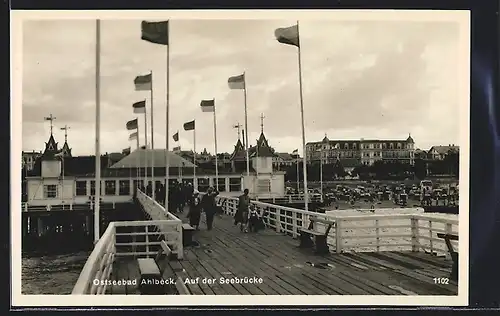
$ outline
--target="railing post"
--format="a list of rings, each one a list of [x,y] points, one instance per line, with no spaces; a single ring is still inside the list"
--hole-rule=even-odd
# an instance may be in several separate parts
[[[376,252],[379,252],[380,250],[380,231],[379,220],[377,219],[375,220],[376,232]]]
[[[429,220],[429,239],[431,255],[435,254],[434,253],[433,240],[432,241],[433,235],[433,225],[432,220]]]
[[[177,240],[177,258],[180,260],[184,259],[183,258],[183,245],[182,226],[182,221],[180,221],[177,226],[178,237]]]
[[[298,233],[297,215],[297,212],[293,211],[292,214],[292,237],[295,238],[297,237]]]
[[[292,203],[292,195],[289,195],[288,198],[289,201],[287,202]]]
[[[279,233],[281,230],[281,213],[279,209],[275,207],[274,206],[275,216],[275,223],[276,227],[275,228],[277,233]]]
[[[335,236],[336,244],[336,253],[340,254],[342,251],[342,221],[341,219],[337,219],[336,222],[336,227],[335,232],[336,232]]]
[[[450,223],[445,223],[445,234],[452,234],[452,224]],[[446,252],[446,257],[451,260],[452,259],[450,254],[448,253],[450,252]]]
[[[412,248],[412,252],[417,252],[419,251],[418,242],[419,244],[418,224],[418,219],[412,217],[411,220],[411,232]]]
[[[149,257],[149,239],[148,228],[149,228],[147,224],[146,223],[145,229],[146,239],[145,237],[146,243],[146,253],[147,253],[146,255],[148,259]]]

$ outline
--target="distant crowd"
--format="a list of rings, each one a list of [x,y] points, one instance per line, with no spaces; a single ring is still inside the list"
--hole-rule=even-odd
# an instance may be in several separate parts
[[[189,224],[198,231],[200,228],[201,213],[205,213],[207,230],[212,230],[215,216],[218,214],[222,216],[223,210],[223,205],[218,205],[216,197],[220,194],[215,188],[211,187],[203,194],[196,190],[191,183],[182,183],[176,182],[169,187],[168,196],[168,212],[176,214],[183,214],[186,207],[188,208],[188,212],[186,216],[189,220]],[[239,225],[240,230],[243,232],[251,231],[256,232],[264,227],[262,216],[251,204],[248,189],[245,189],[243,194],[239,197],[237,210],[234,216],[234,225]],[[165,184],[158,184],[155,189],[155,198],[158,203],[165,206],[166,195]],[[150,181],[147,186],[141,186],[138,188],[152,198],[152,185]]]

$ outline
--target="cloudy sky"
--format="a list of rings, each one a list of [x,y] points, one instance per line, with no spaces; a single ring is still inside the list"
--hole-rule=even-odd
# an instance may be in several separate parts
[[[306,141],[320,140],[327,134],[330,139],[386,138],[405,139],[410,132],[418,147],[426,149],[433,145],[459,143],[458,65],[459,25],[453,22],[372,21],[306,21],[300,24]],[[301,147],[300,113],[297,47],[277,43],[274,37],[275,28],[293,25],[295,21],[265,20],[172,20],[170,26],[170,136],[180,129],[180,144],[184,150],[193,147],[192,132],[181,131],[183,123],[193,119],[197,121],[196,147],[213,152],[213,119],[211,113],[202,113],[199,107],[200,100],[215,98],[217,107],[218,150],[231,152],[237,138],[236,123],[244,123],[243,93],[239,90],[228,90],[227,78],[246,71],[248,94],[248,121],[249,139],[253,143],[260,133],[260,114],[264,114],[264,131],[271,145],[281,152],[288,152]],[[75,155],[93,154],[94,150],[95,112],[95,20],[31,20],[23,23],[23,150],[42,150],[49,133],[49,124],[43,117],[53,114],[56,118],[55,138],[61,146],[64,141],[63,125],[70,126],[68,141]],[[115,152],[134,144],[128,141],[129,132],[125,128],[126,121],[135,118],[131,106],[133,102],[149,98],[149,92],[134,92],[133,78],[153,70],[155,148],[165,148],[166,48],[140,40],[140,20],[102,20],[101,25],[101,152]]]

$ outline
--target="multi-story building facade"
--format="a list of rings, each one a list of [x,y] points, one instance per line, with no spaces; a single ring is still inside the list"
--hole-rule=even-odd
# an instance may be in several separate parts
[[[36,159],[43,154],[42,153],[41,151],[34,151],[34,150],[30,152],[28,151],[23,151],[22,154],[22,169],[27,169],[25,170],[29,171],[33,170],[35,163]]]
[[[387,161],[396,161],[413,165],[415,157],[414,139],[409,135],[407,139],[403,140],[389,140],[371,139],[349,140],[330,140],[325,134],[325,138],[321,141],[315,142],[310,142],[306,144],[306,153],[308,162],[313,163],[316,161],[321,161],[326,164],[340,160],[343,165],[345,161],[349,165],[371,165],[380,160]]]

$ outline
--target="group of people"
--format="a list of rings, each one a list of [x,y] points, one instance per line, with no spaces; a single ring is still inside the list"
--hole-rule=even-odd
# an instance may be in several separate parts
[[[255,232],[265,227],[262,216],[252,204],[249,196],[249,190],[245,189],[243,194],[239,198],[238,203],[238,207],[234,217],[234,225],[240,224],[240,230],[246,233],[250,231]]]
[[[216,214],[220,212],[221,208],[217,205],[216,198],[219,193],[218,191],[211,187],[209,187],[206,193],[200,199],[199,192],[196,190],[193,191],[192,198],[189,202],[189,211],[187,216],[189,220],[190,225],[197,230],[199,230],[201,214],[203,210],[205,214],[206,220],[207,230],[212,230],[213,226],[214,219]]]
[[[195,189],[191,183],[186,184],[177,182],[169,187],[169,212],[174,213],[183,213],[185,206],[188,206],[188,212],[187,217],[191,226],[199,231],[202,211],[205,213],[206,219],[207,230],[212,230],[214,221],[215,215],[222,212],[222,207],[217,204],[216,198],[220,193],[212,187],[209,187],[206,193],[201,198],[199,191]],[[240,224],[240,230],[244,232],[253,231],[255,232],[264,227],[261,214],[250,204],[249,190],[245,189],[243,194],[239,198],[237,211],[234,217],[234,225]],[[164,206],[166,197],[165,185],[160,183],[155,187],[155,200]],[[140,186],[141,191],[145,192],[148,196],[152,196],[152,185],[150,181],[146,187]]]

